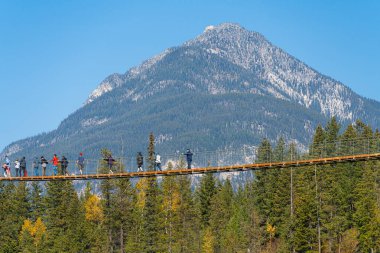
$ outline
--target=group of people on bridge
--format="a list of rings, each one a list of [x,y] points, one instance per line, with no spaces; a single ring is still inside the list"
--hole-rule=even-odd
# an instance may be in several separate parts
[[[68,159],[63,155],[62,155],[60,160],[55,153],[53,157],[49,162],[44,156],[39,157],[34,157],[32,164],[33,176],[40,176],[40,166],[42,170],[42,176],[46,176],[46,170],[50,161],[51,165],[52,163],[53,175],[68,175],[69,173],[67,168],[69,163]],[[13,162],[15,171],[14,177],[27,177],[28,175],[25,156],[20,159],[17,159]],[[2,166],[4,170],[4,177],[12,177],[11,166],[11,162],[8,156],[6,155],[3,162]],[[78,159],[76,160],[76,164],[78,168],[80,174],[83,174],[83,170],[85,165],[85,160],[82,153],[80,153]]]
[[[145,171],[143,169],[144,159],[142,153],[143,152],[138,152],[136,157],[137,167],[137,172],[141,172]],[[157,171],[162,171],[161,162],[161,155],[158,153],[154,153],[155,158],[154,159],[154,170]],[[185,153],[182,154],[186,156],[187,168],[190,169],[191,169],[192,160],[193,154],[190,149],[187,149]]]
[[[59,175],[69,175],[68,167],[69,161],[63,154],[59,160],[57,154],[54,154],[53,158],[49,161],[43,156],[39,157],[34,157],[32,164],[33,176],[40,176],[40,167],[42,170],[42,176],[47,176],[47,168],[50,161],[52,168],[52,175],[56,176]],[[17,159],[13,162],[15,171],[13,175],[15,177],[28,177],[26,158],[24,156],[20,159]],[[4,170],[4,177],[12,177],[11,166],[11,162],[8,156],[6,155],[3,162],[2,166]],[[85,159],[81,151],[75,163],[78,169],[80,175],[82,176],[85,165]],[[144,157],[141,152],[138,152],[136,157],[137,165],[137,172],[143,172]],[[113,167],[116,160],[111,156],[113,155],[109,155],[103,159],[106,163],[109,170],[109,173],[113,174]],[[154,164],[154,171],[162,171],[161,162],[161,157],[159,153],[155,153]],[[187,149],[185,153],[182,154],[186,156],[187,168],[191,169],[193,154],[190,149]]]

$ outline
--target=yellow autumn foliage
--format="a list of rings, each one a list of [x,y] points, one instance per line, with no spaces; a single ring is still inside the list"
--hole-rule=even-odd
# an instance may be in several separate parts
[[[271,239],[272,238],[273,238],[276,232],[276,227],[271,225],[272,224],[267,223],[266,231],[269,233]]]
[[[46,227],[43,222],[41,218],[39,216],[36,221],[34,225],[33,235],[35,239],[35,243],[38,244],[43,236],[46,232]]]
[[[28,218],[27,220],[24,220],[24,222],[22,226],[21,233],[22,234],[24,234],[26,232],[33,236],[34,231],[34,227],[32,221],[31,222]]]
[[[137,182],[136,186],[137,194],[137,204],[136,204],[138,208],[142,209],[145,207],[146,195],[146,191],[148,188],[148,182],[147,178],[142,178]]]
[[[91,195],[87,200],[85,203],[85,211],[86,211],[85,215],[85,219],[89,221],[95,222],[99,222],[103,221],[104,217],[104,216],[101,204],[100,199],[99,197],[95,195]]]
[[[39,244],[42,238],[46,233],[46,227],[43,222],[41,218],[39,217],[33,225],[33,223],[30,219],[24,220],[20,234],[22,235],[25,233],[27,233],[34,238],[34,244],[37,245]]]
[[[205,231],[205,233],[203,237],[202,249],[202,253],[214,253],[214,247],[215,239],[212,233],[212,231],[210,227],[208,227]]]
[[[168,192],[168,194],[164,195],[162,204],[163,208],[169,211],[169,210],[175,212],[179,209],[181,203],[180,194],[180,190],[177,188],[179,187],[174,187],[171,189],[166,189]]]

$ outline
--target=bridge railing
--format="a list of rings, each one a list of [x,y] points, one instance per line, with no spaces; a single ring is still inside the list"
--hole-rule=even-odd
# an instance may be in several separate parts
[[[339,141],[329,142],[325,141],[310,146],[308,150],[301,149],[299,145],[291,144],[285,145],[281,152],[274,147],[269,149],[265,149],[258,147],[228,148],[216,151],[198,150],[193,151],[192,168],[197,167],[223,167],[233,165],[282,162],[299,160],[314,159],[332,157],[349,156],[365,154],[380,153],[380,138],[358,138],[349,140],[341,139]],[[137,172],[137,167],[136,156],[128,156],[124,157],[114,157],[115,162],[110,170],[103,159],[85,159],[85,165],[81,174],[88,175],[110,173]],[[187,168],[186,156],[178,152],[161,154],[161,166],[163,170],[168,170],[170,162],[173,169]],[[80,171],[75,160],[68,160],[67,175],[81,175]],[[45,175],[50,176],[54,174],[52,165],[48,164]],[[29,176],[35,175],[35,172],[29,163],[27,168]],[[145,156],[143,170],[148,172],[148,162]],[[16,176],[15,170],[12,163],[11,172],[12,176]],[[41,166],[39,166],[38,175],[42,176],[43,174]],[[62,174],[62,168],[59,167],[59,174]]]

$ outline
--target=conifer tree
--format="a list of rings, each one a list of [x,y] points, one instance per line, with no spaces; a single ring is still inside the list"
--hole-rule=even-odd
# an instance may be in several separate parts
[[[135,197],[135,193],[133,189],[129,179],[123,179],[117,179],[115,183],[115,191],[112,197],[112,218],[114,226],[115,240],[117,245],[116,250],[122,253],[125,252],[125,249],[127,242],[129,236],[132,236],[132,232],[133,216],[132,214],[134,205]]]
[[[232,215],[232,207],[233,191],[231,183],[228,178],[223,185],[219,185],[216,192],[211,199],[211,203],[210,207],[211,211],[210,218],[210,227],[212,231],[214,238],[214,246],[215,252],[221,252],[222,241],[223,239],[224,230],[230,219]]]
[[[15,184],[11,183],[4,184],[3,182],[0,182],[0,225],[1,223],[0,230],[0,249],[4,252],[19,252],[18,245],[18,233],[21,228],[23,221],[23,217],[19,217],[14,211],[19,212],[15,208],[13,201],[13,198],[11,198],[15,193]]]
[[[51,181],[46,184],[47,190],[45,199],[46,225],[48,233],[47,234],[48,239],[47,246],[52,252],[83,252],[86,246],[86,242],[87,240],[85,231],[84,220],[85,220],[84,209],[81,205],[71,181]]]
[[[325,140],[325,133],[322,126],[320,125],[318,125],[315,131],[312,144],[310,148],[310,152],[309,152],[311,156],[316,158],[323,157],[325,154],[324,146]]]
[[[162,245],[160,237],[163,233],[162,224],[162,200],[160,190],[157,181],[156,177],[152,177],[147,179],[147,184],[144,209],[143,210],[143,223],[142,248],[144,252],[156,252],[162,250]],[[154,168],[155,157],[154,136],[152,132],[149,137],[148,156],[148,166],[149,170],[153,170]]]
[[[43,200],[42,191],[41,185],[37,182],[33,182],[31,185],[30,202],[30,216],[32,221],[36,221],[38,218],[43,216],[44,212],[44,204]]]
[[[253,186],[254,194],[253,200],[257,209],[259,215],[261,219],[260,222],[262,224],[266,224],[269,220],[271,215],[273,204],[273,199],[271,195],[272,185],[276,182],[273,182],[274,178],[274,172],[267,169],[263,169],[255,172],[255,178]],[[258,149],[257,158],[257,162],[262,163],[270,162],[273,157],[271,144],[268,139],[264,139],[261,143]],[[265,236],[263,227],[260,232]]]
[[[146,200],[146,193],[148,186],[148,178],[140,178],[137,182],[134,189],[135,194],[134,195],[133,204],[133,208],[131,213],[132,217],[132,227],[129,232],[130,236],[128,236],[126,244],[126,252],[130,253],[134,253],[137,249],[142,251],[144,247],[143,243],[144,235],[143,222],[144,224],[144,212]]]
[[[174,252],[176,248],[178,251],[178,245],[175,243],[178,238],[176,228],[179,222],[179,214],[178,212],[180,204],[180,186],[174,177],[164,177],[161,185],[162,189],[163,207],[162,207],[164,219],[164,226],[165,234],[163,234],[162,239],[165,244],[166,252]],[[172,170],[173,166],[172,163],[169,163],[167,169],[168,170]]]
[[[336,154],[336,147],[339,133],[340,129],[340,125],[338,122],[336,117],[332,117],[330,121],[327,124],[325,130],[325,138],[326,142],[325,147],[326,155],[331,156],[337,155]]]
[[[314,171],[310,168],[305,168],[302,170],[296,171],[295,178],[294,203],[294,214],[292,224],[293,235],[290,242],[292,249],[296,252],[309,252],[316,251],[318,247],[317,229],[318,219],[317,208],[315,198],[315,186],[313,182]]]
[[[177,236],[178,248],[178,252],[196,252],[200,250],[201,246],[200,229],[201,231],[201,218],[196,209],[194,197],[191,187],[191,181],[190,176],[177,176],[176,179],[178,185],[181,186],[179,193],[179,197],[180,201],[178,208],[178,218],[179,222],[175,228]],[[182,168],[184,168],[184,163],[182,166],[178,165]]]
[[[233,199],[231,217],[227,223],[223,232],[222,245],[223,252],[246,252],[249,247],[249,236],[247,228],[253,229],[248,223],[249,218],[248,217],[245,196],[244,190],[240,187],[239,188]]]
[[[211,201],[213,197],[216,192],[216,187],[215,178],[213,174],[209,173],[202,176],[199,187],[198,186],[197,192],[197,196],[198,206],[201,218],[201,223],[203,227],[205,227],[209,226],[209,221],[211,213]]]
[[[102,196],[103,207],[104,215],[104,225],[107,232],[105,233],[107,234],[106,247],[108,251],[113,252],[115,247],[114,242],[113,232],[112,211],[112,205],[111,201],[112,195],[115,190],[115,186],[113,181],[109,179],[101,180],[101,185],[100,185]],[[106,160],[108,157],[112,155],[111,151],[107,149],[102,149],[101,152],[102,159],[100,161],[100,166],[99,171],[102,173],[109,173],[109,169]]]
[[[370,162],[363,166],[363,172],[361,177],[356,188],[356,193],[355,212],[353,217],[358,228],[359,232],[359,248],[360,252],[378,252],[380,249],[380,211],[377,205],[376,187],[374,179],[375,174]]]

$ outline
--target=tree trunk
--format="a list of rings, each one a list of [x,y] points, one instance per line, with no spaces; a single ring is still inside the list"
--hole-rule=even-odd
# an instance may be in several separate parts
[[[125,252],[124,247],[124,234],[123,227],[121,224],[120,231],[120,252],[123,253]]]

